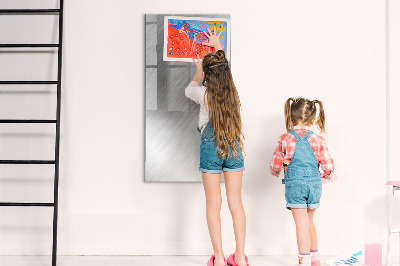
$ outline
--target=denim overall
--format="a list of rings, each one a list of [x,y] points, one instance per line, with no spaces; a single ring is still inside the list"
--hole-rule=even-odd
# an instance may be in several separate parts
[[[209,173],[219,174],[223,172],[237,172],[245,170],[244,164],[244,160],[242,152],[236,143],[236,148],[239,149],[239,156],[235,157],[231,154],[231,148],[228,149],[228,154],[225,158],[221,158],[218,152],[218,150],[214,142],[212,131],[210,124],[208,124],[201,135],[200,156],[200,164],[199,171]],[[201,131],[198,129],[199,133]]]
[[[308,131],[302,139],[294,130],[288,132],[295,137],[297,141],[293,156],[284,174],[285,193],[286,205],[287,209],[296,208],[304,208],[314,209],[319,207],[320,199],[322,191],[321,175],[319,169],[316,157],[308,141],[309,136],[315,132]]]

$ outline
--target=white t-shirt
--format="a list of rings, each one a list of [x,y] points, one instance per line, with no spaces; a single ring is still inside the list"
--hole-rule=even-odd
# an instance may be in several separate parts
[[[205,98],[206,87],[204,86],[200,86],[197,82],[193,81],[191,81],[186,89],[185,88],[185,93],[186,97],[194,101],[198,104],[200,104],[200,109],[198,123],[198,127],[202,133],[207,124],[209,120],[209,116],[207,100]]]

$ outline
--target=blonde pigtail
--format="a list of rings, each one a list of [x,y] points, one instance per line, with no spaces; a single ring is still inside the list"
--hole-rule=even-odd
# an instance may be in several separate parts
[[[321,132],[322,133],[326,133],[325,124],[325,117],[323,105],[323,102],[322,102],[318,100],[314,100],[313,102],[314,106],[315,104],[319,104],[320,110],[319,109],[319,114],[317,122],[317,124]]]
[[[288,131],[292,130],[293,126],[293,123],[291,113],[291,101],[293,102],[296,100],[292,98],[289,98],[286,100],[284,113],[285,115],[285,119],[286,127],[287,131]]]

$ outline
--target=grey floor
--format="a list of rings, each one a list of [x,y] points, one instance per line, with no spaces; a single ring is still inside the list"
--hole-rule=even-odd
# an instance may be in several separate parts
[[[205,266],[209,257],[205,256],[58,256],[58,266],[65,266],[70,265],[79,266],[157,266]],[[47,256],[0,256],[0,266],[44,266],[51,265],[51,258]],[[295,265],[296,261],[296,256],[251,256],[249,258],[251,266],[282,266]]]

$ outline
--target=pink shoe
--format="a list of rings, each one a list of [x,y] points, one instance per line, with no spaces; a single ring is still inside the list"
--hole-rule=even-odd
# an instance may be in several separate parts
[[[239,266],[235,263],[234,259],[235,255],[235,253],[231,254],[228,258],[227,263],[227,265],[232,266]],[[248,260],[247,256],[245,256],[245,260],[247,264],[247,266],[249,266]]]
[[[321,266],[320,260],[315,260],[317,261],[312,261],[311,266]]]
[[[215,255],[213,253],[210,259],[207,264],[207,266],[214,266]],[[225,257],[224,258],[225,265],[227,265],[226,262],[227,264]]]

